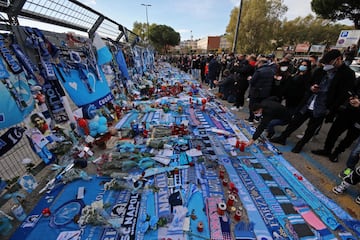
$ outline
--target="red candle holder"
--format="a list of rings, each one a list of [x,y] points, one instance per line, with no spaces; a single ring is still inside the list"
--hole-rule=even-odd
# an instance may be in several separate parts
[[[224,179],[225,171],[222,169],[220,169],[219,173],[219,177],[220,179]]]
[[[240,221],[241,219],[242,214],[240,210],[236,210],[234,217],[234,218],[236,221]]]
[[[199,223],[198,221],[197,228],[198,232],[203,232],[204,228],[203,222],[201,220]]]
[[[231,193],[228,197],[227,205],[231,207],[232,206],[234,205],[235,198],[233,194],[232,196]]]
[[[224,187],[225,185],[225,188],[228,184],[228,180],[227,179],[223,179],[222,183]]]
[[[221,204],[220,202],[217,206],[217,213],[221,216],[223,216],[225,213],[227,207],[225,203],[223,201]]]
[[[49,208],[44,208],[42,211],[42,215],[46,217],[50,216],[51,214],[51,212]]]

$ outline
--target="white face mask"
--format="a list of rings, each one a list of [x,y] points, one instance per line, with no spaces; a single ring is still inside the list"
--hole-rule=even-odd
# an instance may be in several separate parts
[[[288,70],[288,66],[281,66],[280,69],[280,71],[284,72]]]
[[[257,113],[253,115],[256,117],[261,117],[262,115],[262,113]]]
[[[325,71],[329,71],[335,68],[334,67],[334,66],[329,64],[325,64],[327,65],[324,65],[323,70]]]

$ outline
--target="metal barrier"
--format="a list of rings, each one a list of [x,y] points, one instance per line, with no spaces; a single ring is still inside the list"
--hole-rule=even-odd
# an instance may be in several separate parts
[[[10,180],[16,177],[21,176],[26,172],[26,166],[21,162],[25,158],[30,158],[35,166],[39,165],[42,161],[38,156],[31,148],[26,136],[23,136],[19,143],[15,146],[9,151],[7,153],[0,157],[0,177],[4,180]],[[0,136],[8,130],[9,129],[0,130]]]

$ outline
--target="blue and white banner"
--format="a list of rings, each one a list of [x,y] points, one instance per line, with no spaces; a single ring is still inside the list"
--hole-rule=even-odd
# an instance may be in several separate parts
[[[126,63],[123,53],[121,49],[119,49],[115,56],[118,67],[121,72],[123,77],[127,79],[130,79]]]
[[[25,129],[18,127],[12,127],[2,135],[0,137],[0,156],[1,156],[7,152],[17,144],[21,139],[25,130]]]
[[[34,101],[24,73],[23,72],[16,75],[10,74],[8,79],[0,81],[0,94],[1,98],[0,111],[0,130],[17,124],[23,121],[24,118],[31,113],[34,108]],[[11,90],[8,84],[4,81],[6,81],[11,84]]]
[[[89,104],[93,104],[99,108],[107,103],[113,99],[109,86],[102,70],[99,68],[101,78],[100,79],[92,72],[85,69],[69,69],[65,71],[62,67],[56,67],[56,76],[61,82],[63,86],[75,104],[79,107]]]

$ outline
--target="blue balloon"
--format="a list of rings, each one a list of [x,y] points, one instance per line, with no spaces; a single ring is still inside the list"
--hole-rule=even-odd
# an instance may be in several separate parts
[[[106,125],[107,124],[107,120],[104,116],[100,116],[102,117],[99,117],[98,123],[100,124],[98,125]]]
[[[93,130],[97,131],[97,130],[99,127],[99,123],[95,121],[90,121],[88,125],[91,132]]]
[[[108,130],[108,129],[107,125],[99,125],[98,130],[97,128],[97,132],[100,134],[103,134],[107,132]]]
[[[96,137],[98,133],[96,130],[91,130],[89,134],[91,135],[89,136]]]

